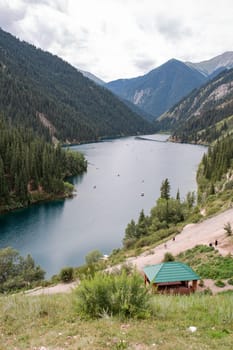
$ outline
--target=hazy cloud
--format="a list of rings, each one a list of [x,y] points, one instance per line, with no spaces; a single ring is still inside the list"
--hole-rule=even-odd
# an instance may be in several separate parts
[[[0,2],[0,25],[3,29],[11,31],[14,27],[17,22],[23,19],[26,13],[26,7],[24,6],[16,6],[10,5],[9,1],[3,1],[5,0],[1,1]]]
[[[39,5],[47,5],[47,6],[55,9],[58,11],[62,12],[66,12],[67,10],[69,1],[67,0],[23,0],[24,3],[27,4],[35,5],[39,7],[41,6]]]
[[[163,16],[165,15],[159,15],[157,19],[157,27],[159,32],[164,36],[166,40],[170,40],[175,41],[183,39],[185,37],[190,37],[192,34],[192,30],[183,24],[181,20],[177,18],[167,18]]]
[[[89,71],[107,81],[119,78],[126,78],[141,75],[161,64],[173,57],[181,60],[200,61],[233,49],[233,38],[231,34],[233,27],[232,15],[233,11],[233,0],[211,0],[211,7],[209,2],[201,0],[165,0],[161,2],[152,0],[34,0],[0,0],[0,26],[20,38],[59,56],[81,69]]]
[[[156,65],[156,60],[154,59],[143,57],[139,57],[133,60],[134,64],[140,71],[147,72],[153,69]]]

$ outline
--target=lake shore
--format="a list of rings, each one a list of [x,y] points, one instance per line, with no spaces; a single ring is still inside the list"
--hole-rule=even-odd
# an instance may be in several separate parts
[[[180,234],[177,235],[174,242],[171,238],[165,244],[161,244],[145,252],[138,256],[127,258],[126,263],[136,267],[139,272],[142,272],[144,267],[147,265],[157,264],[162,262],[165,253],[168,252],[175,256],[184,251],[192,248],[199,244],[206,245],[213,244],[217,239],[218,243],[216,248],[221,255],[225,256],[229,254],[233,255],[233,241],[226,236],[224,229],[224,225],[228,222],[233,226],[233,209],[229,209],[211,218],[205,219],[201,222],[194,224],[189,224],[184,227]],[[34,290],[28,291],[25,293],[29,295],[52,294],[70,292],[77,286],[78,282],[73,282],[68,284],[59,284],[55,286],[42,288],[38,288]],[[233,286],[226,286],[222,288],[215,286],[214,281],[207,278],[204,282],[204,289],[209,287],[214,294],[226,290],[233,290]],[[121,268],[122,264],[109,268],[109,271]],[[203,288],[199,287],[201,291]]]

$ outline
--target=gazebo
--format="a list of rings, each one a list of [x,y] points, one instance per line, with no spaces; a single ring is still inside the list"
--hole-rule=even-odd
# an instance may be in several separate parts
[[[189,294],[193,292],[197,289],[197,282],[200,278],[189,266],[183,263],[179,262],[166,262],[159,264],[146,266],[143,270],[144,274],[144,278],[145,284],[152,284],[156,288],[158,292],[164,293],[177,294]]]

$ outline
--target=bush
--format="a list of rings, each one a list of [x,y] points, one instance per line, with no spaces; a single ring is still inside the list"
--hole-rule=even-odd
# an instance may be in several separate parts
[[[87,266],[88,265],[96,264],[103,256],[103,255],[100,251],[96,249],[97,250],[94,250],[88,253],[85,258]]]
[[[175,261],[175,257],[171,254],[173,253],[167,252],[164,254],[164,257],[163,262],[170,262]]]
[[[21,256],[18,251],[10,247],[0,249],[0,293],[7,292],[24,288],[29,288],[34,282],[43,281],[45,273],[40,267],[41,266],[36,265],[31,255],[27,255],[25,258]]]
[[[74,271],[73,267],[67,267],[63,268],[60,272],[59,277],[60,275],[60,280],[65,283],[71,282],[74,278]]]
[[[232,228],[230,222],[226,222],[228,223],[224,225],[224,229],[226,232],[227,236],[231,236],[232,234]]]
[[[199,282],[199,286],[202,287],[204,287],[204,281],[201,279]]]
[[[225,283],[223,281],[219,280],[218,279],[215,283],[215,284],[217,287],[221,287],[221,288],[225,287]]]
[[[227,282],[229,285],[233,285],[233,278],[232,278],[227,281]]]
[[[132,275],[128,276],[124,270],[121,274],[112,274],[96,273],[93,279],[82,281],[81,285],[75,291],[77,298],[77,312],[84,317],[98,318],[104,315],[112,316],[116,315],[122,318],[135,317],[140,318],[145,317],[148,312],[147,308],[148,306],[149,296],[145,287],[141,276],[135,272]]]

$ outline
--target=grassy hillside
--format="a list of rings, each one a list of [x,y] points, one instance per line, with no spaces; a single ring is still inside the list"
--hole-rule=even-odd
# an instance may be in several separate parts
[[[74,294],[46,296],[35,297],[18,295],[0,298],[0,342],[1,350],[17,349],[24,350],[28,349],[65,350],[122,349],[148,350],[146,349],[173,350],[189,349],[196,350],[204,349],[215,350],[227,350],[231,349],[233,338],[233,301],[232,294],[228,294],[213,296],[206,295],[178,296],[164,296],[156,295],[152,296],[150,304],[151,316],[143,320],[132,319],[127,321],[116,318],[103,317],[98,320],[81,320],[75,308],[76,299]],[[193,333],[189,330],[189,326],[197,326],[197,331]]]

